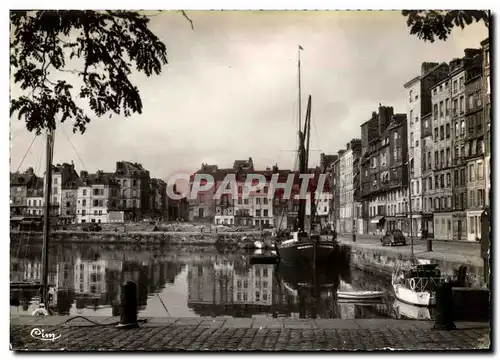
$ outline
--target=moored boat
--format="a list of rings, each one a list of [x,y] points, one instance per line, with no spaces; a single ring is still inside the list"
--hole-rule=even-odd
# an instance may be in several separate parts
[[[338,299],[346,299],[365,300],[369,300],[381,298],[384,294],[384,292],[382,291],[338,291],[337,294]]]
[[[283,262],[290,264],[294,264],[298,261],[305,261],[309,263],[314,262],[322,262],[328,259],[332,254],[337,246],[336,242],[322,239],[319,235],[311,235],[305,232],[294,232],[291,239],[281,242],[278,246],[280,256]]]
[[[424,307],[434,306],[436,302],[435,298],[437,289],[444,280],[441,276],[440,271],[437,267],[437,264],[429,264],[421,265],[412,266],[409,270],[400,270],[395,272],[392,277],[392,284],[396,298],[402,302],[418,306],[426,306]]]

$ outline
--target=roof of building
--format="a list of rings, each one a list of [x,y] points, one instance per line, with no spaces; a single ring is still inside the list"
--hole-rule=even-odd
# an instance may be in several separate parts
[[[39,178],[33,173],[32,168],[28,169],[25,173],[20,173],[18,172],[14,173],[10,173],[10,185],[13,186],[27,186],[31,187],[36,184]]]
[[[120,161],[116,163],[116,170],[114,174],[116,176],[127,176],[131,177],[136,176],[142,176],[147,174],[149,177],[149,171],[144,168],[141,163],[134,163],[126,161]]]
[[[119,186],[119,184],[114,179],[112,175],[109,175],[109,173],[105,173],[101,171],[99,171],[94,174],[87,174],[79,180],[82,182],[80,184],[83,186],[102,185],[115,186]]]
[[[250,156],[248,160],[235,160],[233,165],[233,169],[235,170],[239,169],[250,170],[254,170],[254,166],[253,161],[251,157]]]

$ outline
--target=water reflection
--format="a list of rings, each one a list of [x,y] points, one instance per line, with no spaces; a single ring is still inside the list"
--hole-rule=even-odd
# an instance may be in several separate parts
[[[337,290],[391,290],[388,282],[370,277],[362,272],[348,269],[340,269],[333,264],[313,269],[309,267],[291,268],[280,265],[249,265],[249,256],[243,253],[229,254],[218,254],[213,248],[163,248],[143,249],[131,246],[126,247],[109,245],[104,246],[75,244],[58,244],[50,248],[49,257],[50,270],[49,281],[56,289],[52,304],[53,311],[58,314],[76,314],[100,316],[119,315],[120,285],[129,279],[138,283],[140,316],[200,316],[265,317],[330,318],[370,318],[399,316],[392,306],[394,299],[389,296],[378,302],[342,302],[337,299]],[[11,281],[39,281],[41,269],[41,246],[11,244]],[[38,304],[36,291],[11,291],[11,298],[18,300],[20,306],[11,306],[11,311],[19,313],[30,313]]]

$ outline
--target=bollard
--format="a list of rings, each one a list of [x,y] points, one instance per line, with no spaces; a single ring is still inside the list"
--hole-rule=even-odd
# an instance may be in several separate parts
[[[431,239],[427,239],[427,252],[431,252],[433,251],[432,248],[432,241]]]
[[[452,284],[449,282],[444,282],[437,288],[436,295],[436,310],[435,323],[433,328],[439,330],[452,330],[456,329],[454,322],[453,305]]]
[[[137,321],[138,305],[137,287],[136,283],[131,281],[127,281],[122,287],[121,300],[121,310],[122,310],[120,322],[116,327],[129,329],[132,328],[138,328],[139,326]]]
[[[457,283],[458,285],[463,287],[466,286],[467,274],[467,268],[465,265],[461,265],[458,269],[457,278]]]

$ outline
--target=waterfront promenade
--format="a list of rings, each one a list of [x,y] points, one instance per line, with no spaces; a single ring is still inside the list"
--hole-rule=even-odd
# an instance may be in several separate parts
[[[150,318],[137,329],[118,329],[115,325],[120,319],[116,317],[98,317],[88,318],[96,324],[90,322],[82,318],[73,319],[63,316],[40,317],[11,315],[11,349],[16,351],[31,350],[68,351],[171,351],[182,350],[195,351],[199,350],[218,351],[301,351],[398,350],[463,350],[486,349],[490,348],[490,332],[488,323],[466,323],[456,322],[457,330],[447,331],[432,329],[433,323],[428,321],[385,319],[364,319],[346,320],[342,319],[240,318]],[[33,329],[38,329],[38,333],[52,334],[58,339],[41,341]]]
[[[426,240],[416,239],[414,242],[414,253],[416,257],[424,259],[437,260],[442,260],[480,267],[484,265],[483,260],[480,255],[480,244],[471,242],[453,241],[434,240],[432,243],[433,251],[428,253],[426,246]],[[365,235],[356,235],[356,242],[352,242],[352,235],[346,234],[338,235],[338,240],[342,243],[350,246],[354,248],[370,250],[383,249],[384,252],[398,253],[408,255],[412,252],[409,242],[407,238],[407,245],[403,246],[382,246],[380,242],[381,236]]]

